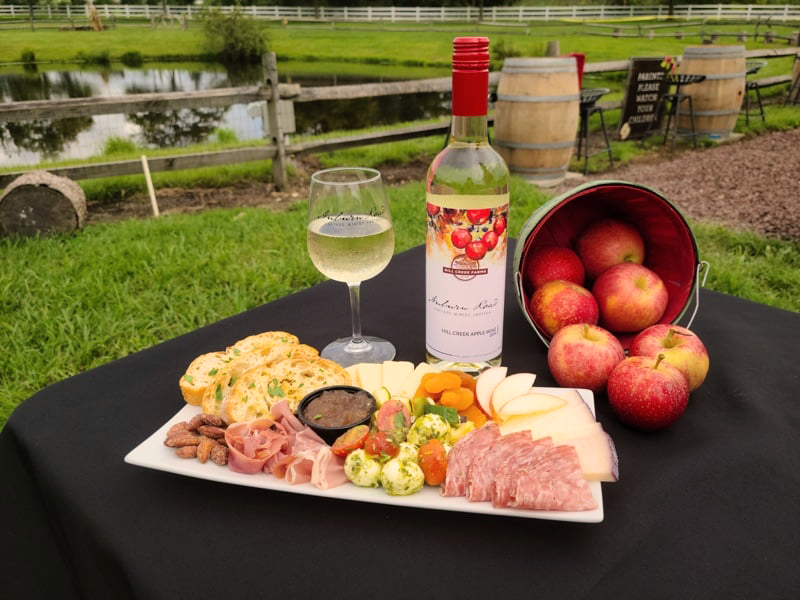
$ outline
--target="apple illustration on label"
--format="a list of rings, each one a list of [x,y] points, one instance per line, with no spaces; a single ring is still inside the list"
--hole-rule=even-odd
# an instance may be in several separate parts
[[[571,282],[562,280],[555,280],[544,284],[532,293],[529,303],[529,311],[534,320],[550,337],[563,326],[576,323],[585,323],[596,324],[599,316],[598,304],[591,292],[583,287]]]
[[[663,354],[666,362],[677,368],[683,373],[687,380],[690,392],[696,390],[704,381],[709,369],[709,357],[706,347],[698,336],[688,329],[680,326],[667,324],[657,324],[642,330],[632,341],[628,351],[631,356],[648,356],[653,357]]]
[[[588,278],[595,279],[604,271],[615,264],[626,262],[642,264],[645,258],[645,243],[639,231],[631,224],[617,218],[605,218],[594,222],[581,233],[576,241],[576,251],[583,264]]]
[[[565,246],[550,245],[538,247],[526,258],[523,277],[528,287],[532,290],[537,288],[549,281],[558,280],[565,280],[580,285],[584,285],[585,275],[584,266],[576,253],[571,249]]]
[[[645,266],[633,263],[620,263],[605,270],[597,279],[591,290],[598,304],[600,315],[600,325],[614,332],[638,332],[657,322],[663,315],[669,299],[668,291],[659,275]]]
[[[622,422],[634,428],[646,431],[654,431],[662,429],[674,423],[684,412],[688,404],[689,392],[688,384],[683,374],[675,367],[666,362],[663,353],[654,358],[639,356],[628,357],[618,364],[610,374],[607,386],[609,405]]]
[[[585,388],[597,393],[604,391],[611,371],[625,358],[624,350],[618,338],[598,325],[584,324],[566,325],[556,333],[551,340],[547,355],[549,370],[560,387]]]

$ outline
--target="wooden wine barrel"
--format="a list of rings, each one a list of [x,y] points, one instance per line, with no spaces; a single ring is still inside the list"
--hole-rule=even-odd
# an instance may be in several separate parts
[[[11,182],[0,197],[0,235],[23,236],[32,236],[71,232],[83,226],[87,216],[87,209],[85,195],[79,185],[70,179],[58,176],[46,171],[35,171],[22,175]]]
[[[707,46],[692,46],[685,49],[679,69],[680,74],[696,74],[705,75],[705,81],[686,86],[681,90],[692,97],[696,134],[714,137],[727,137],[733,132],[744,99],[746,70],[744,46]],[[688,108],[684,102],[678,122],[678,132],[686,134],[691,133],[691,123],[688,116]]]
[[[511,172],[543,187],[556,185],[565,178],[573,151],[579,120],[579,86],[576,60],[572,57],[510,58],[505,60],[498,85],[494,127],[494,144],[507,163]]]

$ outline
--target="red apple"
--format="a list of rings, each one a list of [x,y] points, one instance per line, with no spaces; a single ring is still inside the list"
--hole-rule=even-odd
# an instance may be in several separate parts
[[[675,422],[684,412],[688,404],[689,390],[687,382],[683,374],[675,367],[666,362],[663,353],[654,358],[639,356],[628,357],[618,364],[610,374],[607,386],[609,405],[621,421],[634,428],[646,431],[653,431],[665,428]]]
[[[680,326],[667,324],[656,324],[640,332],[632,341],[628,351],[631,356],[646,356],[653,357],[663,354],[666,362],[677,368],[683,373],[687,380],[690,392],[696,390],[704,381],[709,369],[709,358],[707,350],[700,338],[694,333],[688,329]]]
[[[586,289],[572,282],[561,280],[556,280],[545,283],[534,291],[529,300],[529,311],[535,321],[550,337],[563,326],[576,323],[585,323],[596,324],[598,320],[598,305],[593,295]]]
[[[658,274],[642,265],[631,263],[620,263],[605,270],[595,282],[591,290],[598,303],[600,314],[600,324],[613,332],[638,332],[655,323],[662,317],[669,299],[668,291]]]
[[[645,245],[642,236],[634,226],[624,221],[613,218],[604,218],[592,224],[580,234],[576,242],[576,251],[583,264],[588,278],[595,279],[604,271],[615,264],[626,262],[643,264],[645,256]]]
[[[550,343],[547,356],[549,369],[559,386],[566,387],[585,388],[597,393],[604,391],[611,371],[625,358],[624,350],[619,340],[611,333],[597,325],[585,324],[574,324],[565,326],[556,332]]]
[[[524,270],[524,279],[529,289],[534,290],[549,281],[558,280],[566,280],[582,286],[585,278],[584,267],[578,255],[571,249],[566,246],[539,246],[526,258]]]

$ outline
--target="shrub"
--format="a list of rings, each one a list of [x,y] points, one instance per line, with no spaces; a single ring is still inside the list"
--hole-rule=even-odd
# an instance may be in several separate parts
[[[135,143],[131,140],[123,137],[115,136],[110,136],[104,143],[102,155],[106,156],[110,156],[122,154],[125,155],[134,153],[137,148]]]
[[[120,59],[122,63],[126,66],[131,67],[140,67],[144,62],[141,52],[137,51],[130,51],[123,53]]]
[[[21,53],[21,61],[23,64],[23,69],[27,72],[37,71],[37,66],[35,52],[30,49],[24,49]]]
[[[266,38],[259,25],[254,19],[244,16],[238,7],[226,13],[213,9],[205,13],[203,17],[203,26],[206,51],[216,56],[224,63],[249,62],[258,62],[266,51],[268,46]]]
[[[76,56],[77,60],[86,64],[103,66],[107,67],[111,65],[111,60],[109,50],[106,49],[95,52],[89,52],[79,51]]]

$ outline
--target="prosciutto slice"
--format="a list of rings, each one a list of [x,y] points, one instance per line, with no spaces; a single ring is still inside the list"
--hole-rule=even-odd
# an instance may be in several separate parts
[[[500,430],[496,423],[490,423],[468,433],[453,446],[448,455],[448,461],[445,479],[440,488],[440,493],[444,496],[465,496],[467,492],[468,473],[470,465],[500,437]]]
[[[321,489],[327,489],[345,483],[344,460],[334,456],[329,447],[314,431],[307,427],[293,414],[286,401],[281,401],[272,408],[272,419],[261,419],[256,421],[237,423],[228,427],[226,431],[226,439],[229,449],[229,468],[237,472],[253,474],[265,471],[292,484],[311,483]]]
[[[225,439],[229,449],[228,467],[235,472],[253,474],[262,471],[267,461],[280,451],[287,441],[287,435],[283,427],[276,427],[276,422],[271,419],[266,418],[248,422],[235,423],[227,428],[225,434]]]
[[[508,506],[525,509],[575,511],[596,509],[597,504],[583,475],[577,452],[573,446],[561,445],[547,450],[540,460],[516,470],[512,487],[511,496]]]

